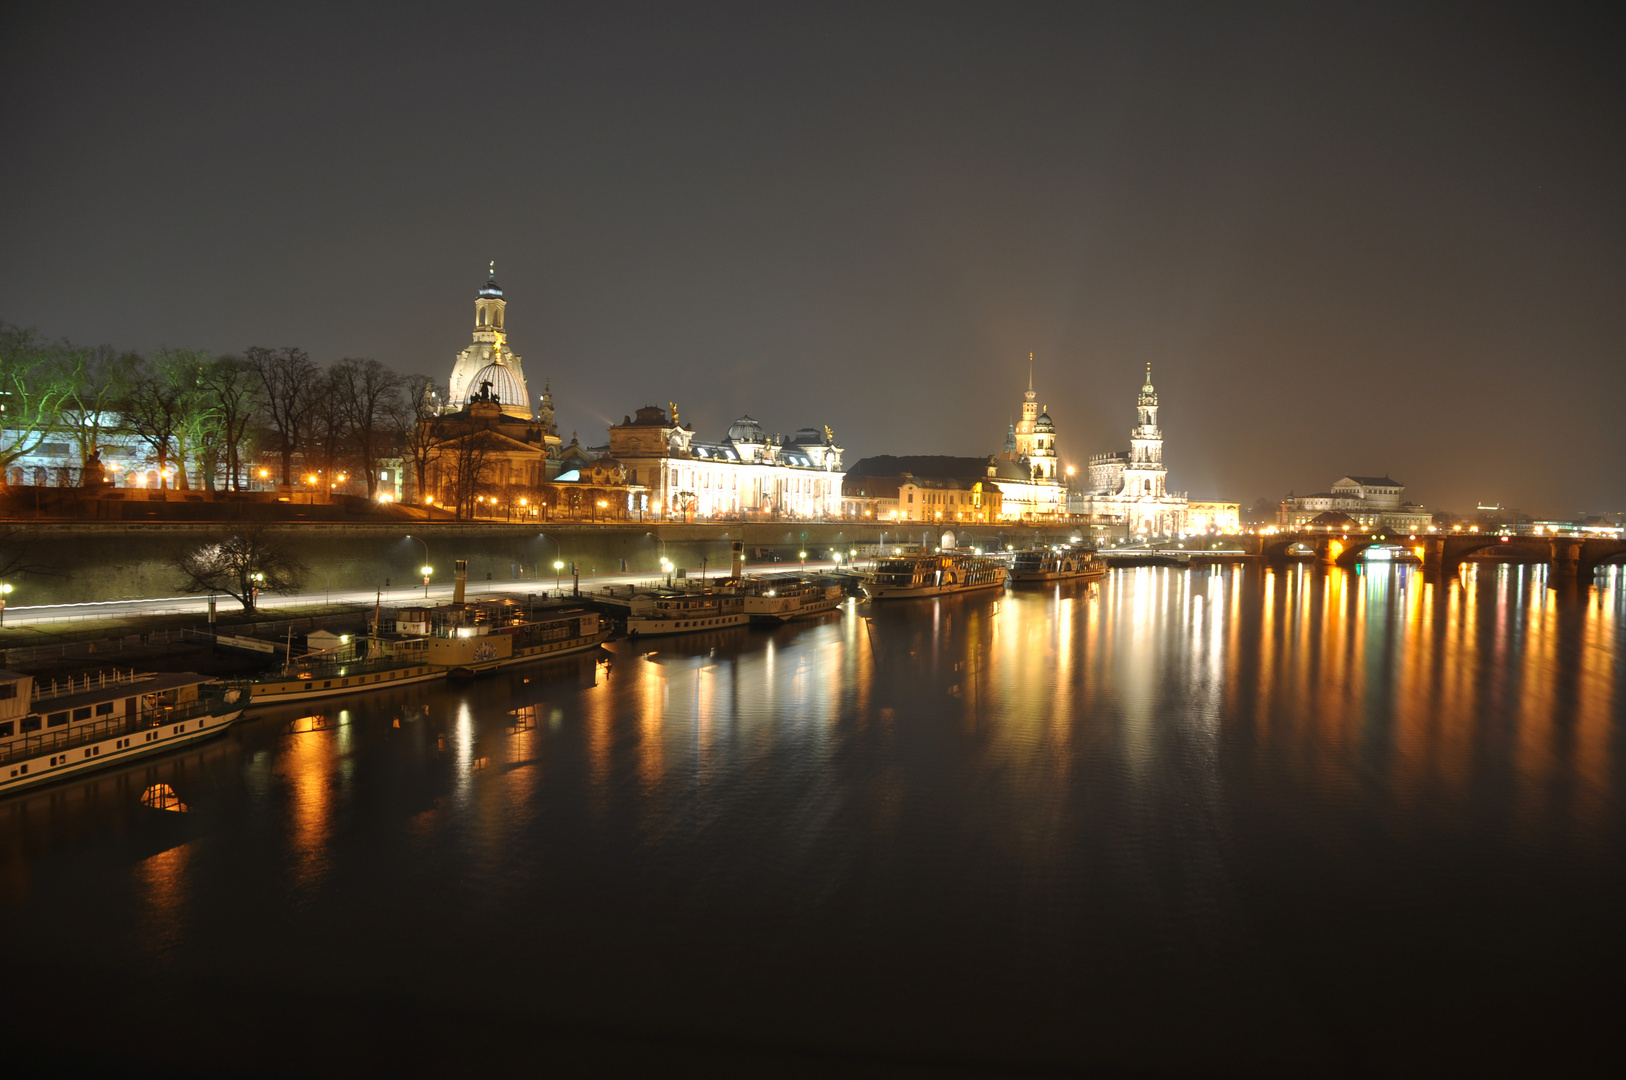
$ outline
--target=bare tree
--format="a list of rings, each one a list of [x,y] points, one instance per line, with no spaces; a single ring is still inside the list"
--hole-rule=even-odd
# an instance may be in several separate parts
[[[473,519],[477,496],[487,493],[500,446],[500,438],[488,430],[477,430],[441,442],[435,446],[431,464],[442,490],[442,503],[452,505],[459,519]]]
[[[55,422],[67,388],[52,362],[54,348],[38,339],[35,331],[0,323],[0,485],[5,484],[11,465],[37,448]]]
[[[301,448],[305,438],[316,385],[321,373],[303,350],[289,347],[278,350],[252,347],[245,351],[245,358],[257,375],[263,391],[262,410],[281,461],[281,485],[286,488],[291,485],[293,455]]]
[[[263,390],[254,368],[245,358],[222,355],[204,366],[198,385],[214,399],[217,445],[226,465],[228,490],[242,490],[241,452],[249,430],[263,403]]]
[[[50,561],[50,557],[39,533],[26,527],[7,525],[0,525],[0,579],[9,579],[23,575],[40,575],[59,576],[64,572],[58,565]]]
[[[365,479],[367,498],[374,498],[377,491],[380,458],[392,439],[392,427],[400,404],[402,379],[377,360],[344,358],[335,365],[331,374],[333,388],[345,411],[355,460]]]
[[[78,450],[82,475],[99,453],[103,437],[118,428],[122,420],[117,407],[141,369],[143,361],[137,353],[120,351],[104,344],[96,348],[62,347],[55,359],[55,372],[63,385],[64,395],[60,410],[61,426]]]
[[[273,539],[263,527],[254,527],[224,535],[176,557],[171,563],[184,577],[182,589],[189,593],[224,593],[238,600],[246,613],[256,610],[258,594],[264,592],[287,594],[297,591],[309,571],[283,544]]]
[[[445,395],[443,387],[430,376],[416,374],[405,377],[403,399],[398,402],[394,414],[394,425],[400,445],[410,459],[413,468],[416,500],[422,506],[433,490],[428,480],[431,465],[438,443],[436,424]]]
[[[164,373],[147,364],[135,377],[118,404],[129,430],[151,450],[158,466],[160,490],[167,487],[169,464],[173,457],[177,435],[186,420],[182,389]]]
[[[164,382],[172,389],[179,411],[179,421],[175,433],[176,489],[185,490],[192,487],[188,470],[188,463],[197,463],[201,480],[206,483],[212,477],[217,403],[203,387],[201,374],[209,361],[207,354],[198,350],[161,348],[151,357],[148,365],[154,377]]]
[[[350,446],[349,416],[343,399],[336,387],[335,372],[330,370],[319,375],[312,388],[312,399],[307,424],[305,462],[315,465],[323,490],[333,490]]]

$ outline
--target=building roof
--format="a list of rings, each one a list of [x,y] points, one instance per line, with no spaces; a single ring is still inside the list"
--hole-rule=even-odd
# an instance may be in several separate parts
[[[765,434],[760,424],[747,414],[736,420],[728,429],[727,438],[733,442],[760,443],[765,442]]]
[[[967,477],[986,478],[989,461],[983,457],[958,457],[942,455],[879,455],[859,460],[847,470],[847,475],[858,477],[896,478],[906,473],[923,478],[950,478]]]
[[[1398,487],[1403,486],[1397,481],[1387,476],[1379,477],[1349,475],[1343,479],[1352,481],[1363,486],[1391,486]]]
[[[490,383],[490,397],[504,408],[523,412],[528,417],[530,413],[526,390],[523,381],[514,369],[499,359],[480,369],[471,379],[465,404],[482,399],[485,384]]]

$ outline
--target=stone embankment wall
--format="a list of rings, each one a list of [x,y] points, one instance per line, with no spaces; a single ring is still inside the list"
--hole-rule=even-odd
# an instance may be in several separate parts
[[[369,524],[306,523],[266,527],[267,534],[284,542],[293,555],[311,568],[304,592],[399,589],[421,582],[417,568],[423,564],[423,546],[407,537],[409,532],[427,542],[437,584],[451,581],[453,559],[468,559],[470,581],[553,585],[555,559],[565,561],[564,581],[569,579],[569,563],[577,562],[583,574],[627,572],[656,574],[663,554],[679,566],[700,567],[703,557],[712,569],[728,570],[732,541],[742,540],[753,567],[762,562],[758,552],[774,551],[789,565],[804,548],[811,558],[829,559],[831,549],[879,542],[882,531],[859,523],[748,523],[707,524],[509,525],[457,523]],[[182,579],[169,563],[176,555],[220,537],[229,524],[20,523],[11,526],[30,538],[29,561],[49,563],[57,573],[13,576],[9,604],[20,606],[180,596]],[[1025,546],[1037,539],[1064,539],[1069,532],[1007,525],[955,529],[960,545]],[[886,543],[936,542],[941,533],[918,526],[912,530],[886,529]]]

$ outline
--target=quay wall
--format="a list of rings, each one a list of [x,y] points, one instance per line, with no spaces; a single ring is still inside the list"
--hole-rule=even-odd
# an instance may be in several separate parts
[[[454,558],[468,559],[470,582],[554,583],[553,562],[575,563],[584,575],[621,572],[657,574],[662,554],[679,566],[698,569],[704,559],[712,570],[728,567],[733,540],[743,541],[750,566],[761,566],[764,552],[776,552],[787,566],[805,548],[811,558],[829,559],[831,549],[878,543],[939,542],[937,530],[883,530],[861,523],[772,522],[699,524],[502,524],[448,523],[311,523],[265,526],[266,532],[310,568],[303,593],[404,588],[421,581],[424,546],[407,538],[409,533],[427,542],[436,584],[450,583]],[[183,580],[170,564],[174,556],[227,534],[230,525],[197,523],[27,522],[8,526],[28,540],[28,562],[45,564],[51,572],[13,575],[9,605],[26,606],[179,596]],[[955,529],[960,544],[989,547],[1065,539],[1071,530],[1006,524]]]

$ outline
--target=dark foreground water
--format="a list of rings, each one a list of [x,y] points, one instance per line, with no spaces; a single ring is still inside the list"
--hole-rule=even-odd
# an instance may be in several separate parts
[[[1626,964],[1625,585],[1616,570],[1591,589],[1547,590],[1540,569],[1482,567],[1441,585],[1410,571],[1124,570],[1086,587],[883,605],[771,631],[739,630],[630,645],[461,687],[416,688],[254,716],[219,741],[186,754],[0,803],[0,1012],[7,1024],[0,1062],[33,1056],[301,1074],[509,1072],[527,1063],[725,1074],[1574,1075],[1619,1064]],[[140,794],[169,782],[189,813],[146,808]]]

